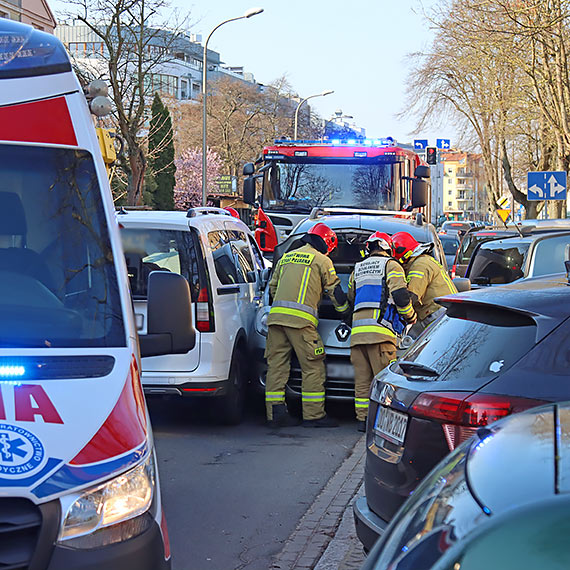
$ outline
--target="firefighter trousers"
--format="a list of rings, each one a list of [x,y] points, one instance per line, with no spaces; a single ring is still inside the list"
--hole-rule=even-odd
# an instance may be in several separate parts
[[[369,402],[369,394],[371,383],[374,377],[392,361],[396,359],[396,345],[392,342],[382,342],[378,343],[355,345],[351,347],[351,354],[350,358],[354,368],[355,394],[355,408],[356,416],[359,421],[363,421],[367,418]]]
[[[315,327],[309,326],[302,328],[296,328],[279,325],[269,325],[265,354],[268,366],[266,382],[266,409],[268,421],[273,418],[273,405],[285,404],[285,386],[289,378],[291,353],[294,351],[300,364],[302,376],[302,411],[304,420],[313,420],[322,418],[325,414],[325,390],[324,385],[326,377],[324,361],[325,355],[323,343]]]

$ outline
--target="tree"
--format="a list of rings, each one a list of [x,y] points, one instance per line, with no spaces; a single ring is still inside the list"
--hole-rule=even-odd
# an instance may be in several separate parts
[[[171,117],[168,108],[164,106],[160,95],[156,92],[151,109],[152,113],[150,123],[148,139],[148,155],[149,165],[156,184],[152,194],[152,204],[155,209],[164,210],[174,210],[174,189],[176,182],[175,176],[176,168],[174,161],[174,147]]]
[[[202,153],[200,148],[191,148],[183,151],[179,157],[175,159],[176,171],[176,186],[174,192],[175,208],[181,210],[186,210],[191,207],[201,206],[202,202]],[[216,193],[215,180],[220,176],[223,164],[220,158],[215,151],[208,149],[207,158],[207,187],[208,193]]]
[[[153,73],[173,58],[173,48],[182,34],[174,16],[161,18],[168,6],[167,0],[68,0],[73,9],[66,14],[66,18],[81,21],[96,36],[101,40],[103,47],[102,59],[96,59],[90,74],[108,81],[114,106],[114,118],[119,132],[126,145],[126,154],[120,163],[127,176],[126,198],[129,205],[139,205],[142,201],[143,182],[147,164],[144,130],[146,120],[146,110],[151,94],[162,86],[155,84]],[[101,62],[105,69],[101,71]]]

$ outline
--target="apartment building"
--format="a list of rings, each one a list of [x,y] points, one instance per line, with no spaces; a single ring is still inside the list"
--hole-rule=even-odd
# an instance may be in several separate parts
[[[0,17],[17,21],[31,25],[35,28],[52,34],[56,26],[56,20],[48,4],[45,0],[0,0]]]

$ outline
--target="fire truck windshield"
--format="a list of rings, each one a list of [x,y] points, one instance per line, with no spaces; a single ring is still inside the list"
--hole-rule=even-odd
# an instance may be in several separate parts
[[[327,162],[318,163],[296,162],[274,162],[265,175],[263,194],[263,209],[270,211],[309,213],[313,207],[356,207],[366,209],[374,209],[395,210],[401,207],[394,191],[393,164],[362,162]]]

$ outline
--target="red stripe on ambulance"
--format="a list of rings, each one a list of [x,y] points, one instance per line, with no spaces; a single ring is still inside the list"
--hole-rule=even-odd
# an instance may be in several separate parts
[[[84,448],[70,461],[70,465],[83,465],[103,461],[130,451],[142,444],[147,438],[147,427],[144,397],[141,386],[138,368],[135,360],[133,359],[128,377],[121,394],[112,412],[98,431]]]
[[[44,143],[77,146],[77,140],[65,97],[57,97],[40,101],[0,107],[0,140],[10,141]]]
[[[14,397],[15,421],[36,422],[36,416],[40,416],[45,423],[63,424],[64,423],[51,400],[41,385],[24,385],[14,386]],[[3,393],[0,387],[0,420],[7,420],[6,416]]]

